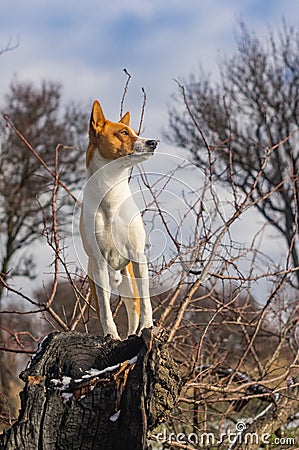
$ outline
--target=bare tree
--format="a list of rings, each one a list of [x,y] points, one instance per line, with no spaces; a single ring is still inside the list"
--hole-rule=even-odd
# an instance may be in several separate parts
[[[52,197],[48,190],[53,178],[41,164],[40,159],[46,163],[50,171],[54,171],[55,163],[55,149],[58,143],[69,147],[60,150],[59,157],[61,161],[59,176],[70,186],[83,179],[84,155],[82,145],[85,140],[86,116],[79,107],[73,104],[63,105],[60,84],[44,81],[39,88],[28,83],[20,83],[15,80],[11,85],[1,108],[8,121],[2,120],[0,125],[1,129],[0,210],[0,271],[4,280],[17,275],[34,277],[34,266],[36,258],[25,249],[42,236],[45,221],[49,220],[52,213],[50,206]],[[11,375],[8,371],[9,365],[0,363],[0,381],[1,391],[5,392],[10,384]],[[26,147],[26,140],[30,140],[36,151],[40,161]],[[61,196],[58,200],[58,207],[69,203],[68,196]],[[3,306],[1,301],[4,285],[0,283],[0,305]],[[3,321],[0,320],[0,332],[2,336]],[[22,139],[14,130],[15,126],[22,135]],[[68,219],[69,215],[65,215],[64,221],[65,225]]]
[[[277,193],[280,183],[259,198],[255,192],[271,161],[272,155],[290,136],[276,143],[263,154],[247,195],[239,195],[239,189],[231,178],[231,200],[229,205],[222,204],[214,189],[214,161],[212,157],[217,148],[211,148],[201,127],[192,111],[185,89],[181,84],[184,106],[195,134],[199,134],[205,143],[207,158],[204,177],[199,181],[197,167],[195,175],[188,172],[195,167],[187,161],[174,161],[169,155],[158,162],[159,169],[132,173],[131,181],[135,184],[148,234],[159,228],[166,242],[165,246],[152,238],[148,256],[152,285],[152,300],[156,324],[161,330],[172,356],[178,363],[184,384],[177,406],[156,429],[148,428],[152,448],[182,448],[189,449],[218,447],[227,449],[246,448],[252,450],[262,445],[272,445],[277,448],[297,448],[298,427],[296,422],[299,405],[298,396],[298,292],[291,291],[289,281],[296,269],[291,267],[291,248],[286,255],[287,264],[276,264],[258,248],[263,235],[264,226],[253,236],[248,247],[232,240],[232,227],[248,211]],[[82,385],[76,374],[69,371],[68,366],[82,371],[82,364],[76,360],[78,353],[73,351],[74,343],[84,342],[83,354],[86,365],[83,369],[93,374],[94,370],[111,369],[105,365],[95,366],[99,352],[93,343],[96,338],[76,333],[63,333],[50,336],[41,346],[28,371],[23,373],[26,384],[23,394],[23,415],[27,417],[38,390],[45,412],[44,419],[46,424],[54,411],[44,402],[45,396],[51,403],[52,395],[61,414],[54,414],[61,419],[55,434],[65,440],[64,423],[75,423],[69,430],[80,428],[79,433],[70,431],[72,442],[86,441],[86,448],[102,445],[94,433],[91,439],[81,428],[86,412],[95,407],[97,399],[104,399],[102,379],[97,374],[90,380],[84,376]],[[51,193],[51,212],[45,225],[45,236],[54,256],[53,284],[37,299],[14,287],[10,279],[1,279],[2,283],[12,296],[30,305],[30,317],[44,316],[53,330],[70,332],[82,325],[88,331],[93,311],[89,293],[84,286],[85,278],[80,270],[71,273],[63,251],[58,195],[64,186],[59,178],[59,145],[55,153],[55,164]],[[31,430],[41,430],[39,413],[32,414],[39,420],[36,428],[30,426],[30,419],[24,428],[21,415],[15,426],[2,436],[5,448],[12,448],[25,431],[29,439],[41,436]],[[8,337],[3,345],[7,352],[32,352],[36,341],[10,328]],[[62,299],[64,307],[60,306],[58,283],[60,274],[69,280],[73,294],[72,304]],[[263,303],[254,300],[253,286],[265,278],[272,283]],[[153,368],[151,346],[148,346],[150,370],[146,369],[145,385],[138,383],[142,388],[151,384],[152,374],[165,373],[164,362]],[[72,343],[67,356],[68,364],[64,364],[61,354],[66,354],[64,344],[58,348],[57,365],[51,357],[56,355],[48,344],[62,339]],[[104,405],[105,415],[96,412],[96,422],[102,418],[105,422],[103,429],[109,429],[112,411],[107,401]],[[24,310],[16,306],[0,311],[1,316],[22,317]],[[140,413],[143,422],[142,449],[150,445],[145,439],[147,417]],[[118,427],[130,414],[122,413],[122,407],[114,425]],[[124,320],[118,303],[113,310],[117,320]],[[228,143],[230,161],[233,156],[233,135]],[[116,401],[124,402],[126,395],[121,387]],[[157,393],[162,403],[167,403],[168,394]],[[52,450],[58,441],[56,437],[45,447]],[[127,345],[130,340],[123,342],[112,342],[112,346]],[[45,371],[41,366],[42,360],[51,366]],[[120,436],[127,440],[129,434],[122,429]],[[70,415],[70,411],[78,411],[77,419]],[[111,372],[111,377],[121,386],[116,375]],[[181,178],[180,172],[187,170],[186,178]],[[26,150],[35,151],[28,141]],[[53,391],[53,372],[57,389]],[[88,414],[88,420],[93,421],[94,414]],[[248,263],[245,268],[241,265],[245,258]],[[65,383],[66,377],[71,377],[70,383]],[[87,397],[82,404],[82,394]],[[177,376],[177,368],[171,374]],[[130,368],[128,380],[133,373]],[[224,215],[223,206],[228,206]]]
[[[289,249],[294,267],[299,267],[298,246],[298,218],[297,214],[298,194],[298,167],[299,149],[298,142],[299,110],[299,31],[282,21],[282,29],[275,33],[270,30],[267,40],[260,40],[241,23],[236,39],[237,49],[232,57],[222,58],[220,65],[220,82],[216,82],[202,72],[198,75],[192,74],[184,84],[186,97],[193,116],[202,130],[209,145],[214,177],[229,186],[234,185],[246,195],[250,192],[256,208],[270,224],[276,228],[286,242]],[[166,133],[171,142],[190,151],[196,164],[204,168],[208,157],[202,135],[198,132],[188,111],[181,111],[181,97],[177,97],[170,107],[169,116],[169,127]],[[253,192],[251,188],[262,162],[270,147],[273,149]],[[299,272],[296,271],[296,285],[299,286]],[[276,189],[271,196],[266,194]]]
[[[45,221],[51,213],[49,207],[51,200],[51,195],[47,194],[49,187],[49,182],[52,178],[41,165],[39,160],[27,149],[25,144],[11,127],[6,127],[4,120],[1,124],[1,153],[0,198],[1,265],[0,270],[5,277],[9,274],[16,273],[28,275],[31,271],[32,258],[22,255],[22,261],[17,261],[17,253],[37,239],[41,237]],[[61,168],[60,178],[71,186],[83,179],[84,162],[84,152],[81,146],[85,139],[86,123],[86,116],[79,107],[71,104],[63,106],[61,95],[61,86],[56,83],[44,81],[40,87],[15,81],[11,85],[5,103],[2,107],[2,112],[8,116],[12,125],[18,129],[25,139],[31,142],[40,158],[47,164],[50,170],[54,171],[55,159],[55,149],[58,144],[72,147],[60,151]]]

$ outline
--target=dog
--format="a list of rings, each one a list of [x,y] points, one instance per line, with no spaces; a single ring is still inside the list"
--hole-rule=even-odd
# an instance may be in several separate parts
[[[87,181],[84,190],[80,221],[80,232],[84,249],[88,257],[88,279],[92,295],[95,300],[97,314],[103,329],[104,335],[116,339],[120,339],[110,306],[110,299],[113,289],[117,289],[125,304],[128,318],[128,336],[145,329],[153,326],[152,310],[149,292],[148,270],[146,257],[144,253],[146,239],[143,221],[140,213],[134,201],[129,185],[129,169],[146,160],[152,156],[158,144],[157,140],[140,137],[130,126],[130,113],[126,112],[118,122],[112,122],[106,119],[99,101],[95,100],[92,109],[89,128],[89,142],[86,155]]]

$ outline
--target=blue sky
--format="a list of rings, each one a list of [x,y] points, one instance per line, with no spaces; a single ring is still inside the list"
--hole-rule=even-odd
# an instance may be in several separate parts
[[[146,88],[147,102],[145,121],[145,135],[161,139],[162,129],[165,124],[170,96],[177,89],[173,78],[181,78],[199,70],[200,66],[217,79],[219,52],[229,55],[234,51],[234,35],[239,20],[243,20],[262,39],[270,30],[280,26],[282,16],[290,24],[298,26],[299,14],[299,0],[166,0],[117,0],[113,1],[79,0],[2,0],[0,11],[0,49],[5,47],[9,41],[13,43],[19,39],[18,49],[0,55],[0,103],[15,75],[18,79],[38,83],[43,79],[62,82],[65,99],[80,102],[89,109],[95,97],[100,100],[108,118],[115,119],[119,118],[120,101],[126,79],[122,70],[126,67],[133,77],[124,107],[132,112],[133,124],[137,129],[142,101],[141,87]],[[253,225],[260,220],[253,215],[239,231],[239,240],[254,232]],[[171,151],[162,140],[159,147],[163,151]],[[267,240],[274,253],[273,240]],[[179,150],[173,149],[174,153],[180,155]]]
[[[142,99],[140,88],[144,85],[148,98],[146,128],[160,134],[160,123],[166,120],[169,96],[176,89],[173,79],[198,70],[200,64],[207,70],[216,73],[218,52],[223,51],[229,55],[233,50],[235,25],[241,17],[260,37],[268,32],[267,26],[278,27],[282,15],[292,24],[299,16],[299,0],[209,0],[170,0],[163,2],[159,0],[90,1],[56,0],[2,0],[0,19],[0,48],[6,45],[7,41],[19,38],[20,44],[17,50],[1,56],[1,72],[0,101],[13,77],[38,82],[42,79],[59,80],[63,85],[66,99],[84,102],[88,107],[94,98],[101,99],[108,116],[118,117],[120,99],[125,79],[122,69],[126,67],[133,77],[126,105],[132,112],[133,118],[138,121]]]

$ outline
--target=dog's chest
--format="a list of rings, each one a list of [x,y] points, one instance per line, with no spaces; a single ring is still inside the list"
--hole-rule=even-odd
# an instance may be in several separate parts
[[[91,195],[84,198],[82,214],[82,225],[86,231],[87,239],[90,243],[88,253],[93,252],[88,256],[93,256],[97,255],[98,260],[99,253],[111,267],[118,270],[126,266],[129,260],[136,260],[138,253],[143,253],[145,241],[145,233],[141,216],[139,211],[131,195],[130,191],[124,186],[109,191],[102,197]]]
[[[96,214],[95,227],[95,232],[98,244],[104,254],[107,254],[107,258],[117,259],[120,255],[129,260],[130,260],[134,257],[136,252],[143,251],[145,236],[144,228],[140,214],[132,198],[126,200],[115,208],[109,208],[109,210],[100,206]]]

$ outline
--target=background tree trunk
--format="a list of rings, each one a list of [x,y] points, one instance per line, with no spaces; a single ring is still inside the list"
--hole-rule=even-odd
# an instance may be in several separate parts
[[[50,335],[43,341],[28,367],[19,375],[26,383],[21,395],[21,410],[17,422],[1,436],[0,450],[31,450],[78,449],[82,450],[111,449],[147,449],[146,433],[165,420],[175,404],[181,386],[181,382],[176,365],[166,349],[162,337],[154,337],[152,331],[144,330],[142,337],[132,336],[125,341],[116,341],[78,332],[54,333]]]

